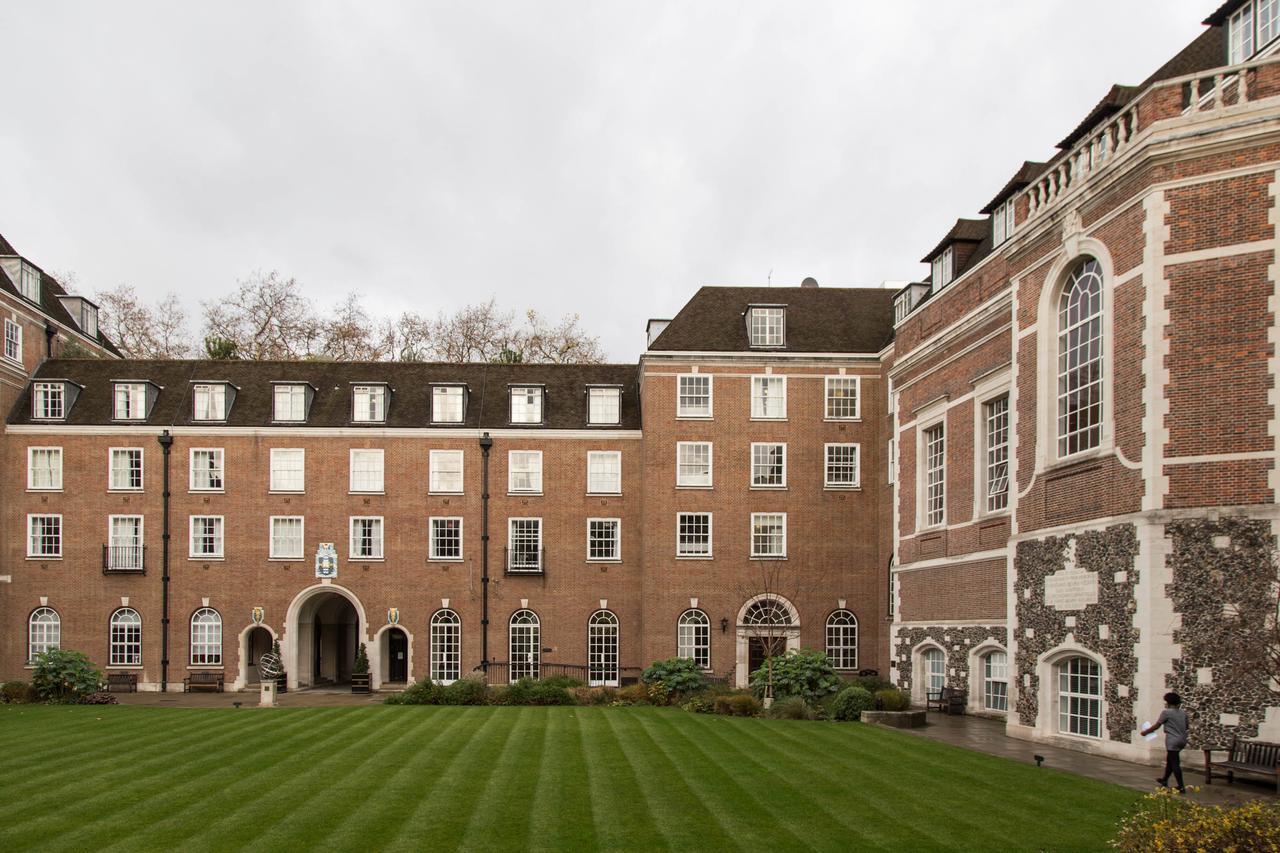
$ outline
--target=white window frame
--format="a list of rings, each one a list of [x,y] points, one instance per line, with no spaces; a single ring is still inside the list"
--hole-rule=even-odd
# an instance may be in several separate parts
[[[216,493],[225,493],[226,481],[225,456],[224,448],[194,447],[189,450],[189,491],[193,492]],[[198,486],[196,478],[196,453],[211,453],[216,455],[212,457],[217,463],[216,468],[207,470],[217,472],[219,482],[218,486]]]
[[[307,386],[303,383],[277,383],[273,385],[272,406],[272,420],[278,423],[305,423],[307,419]],[[281,397],[285,397],[286,406],[282,415]]]
[[[509,413],[509,422],[513,425],[541,425],[545,423],[545,387],[537,385],[510,386],[508,391]],[[519,411],[525,417],[517,418],[517,394],[527,399],[520,404]],[[530,400],[531,392],[534,399]],[[536,419],[531,418],[536,413]]]
[[[982,706],[984,710],[998,712],[1008,712],[1008,688],[1009,684],[1008,671],[1008,653],[1002,649],[991,649],[980,657],[982,688]],[[1003,663],[997,665],[993,659],[997,654],[1003,658]],[[994,689],[995,685],[1003,685],[1003,691]]]
[[[941,418],[921,426],[918,432],[919,437],[917,459],[919,463],[919,529],[929,529],[946,525],[947,502],[946,498],[947,464],[946,456],[948,431],[945,419]],[[940,430],[940,465],[934,469],[930,455],[931,443],[930,434],[935,430]],[[935,485],[938,499],[937,507],[933,505],[934,489]],[[935,482],[930,479],[935,469],[939,475]]]
[[[349,524],[348,560],[365,562],[385,560],[385,525],[383,516],[350,516]],[[376,522],[370,528],[377,533],[376,538],[371,538],[372,549],[375,553],[368,555],[357,555],[356,538],[357,522],[367,521]]]
[[[543,491],[543,452],[539,450],[509,450],[508,455],[508,494],[515,495],[541,495]],[[531,461],[536,460],[536,471],[531,464],[527,469],[522,467],[518,472],[515,463],[518,454]],[[517,488],[517,473],[528,476],[529,484],[527,488]]]
[[[1251,0],[1230,16],[1228,20],[1228,65],[1234,65],[1242,63],[1250,59],[1256,51],[1254,4]]]
[[[41,305],[41,273],[36,267],[22,260],[19,272],[19,280],[15,282],[21,295],[37,305]]]
[[[195,383],[192,388],[192,420],[200,422],[224,422],[227,417],[227,387],[225,383]],[[202,396],[204,405],[202,415]]]
[[[778,305],[749,306],[747,319],[749,346],[754,349],[780,349],[786,347],[786,307]]]
[[[759,420],[783,421],[787,419],[787,377],[782,375],[770,374],[751,376],[751,387],[750,420]],[[768,407],[771,401],[780,399],[781,414],[767,414]],[[781,388],[781,394],[771,394],[765,389],[775,384]]]
[[[459,614],[451,608],[441,608],[432,615],[430,622],[430,680],[447,685],[452,683],[461,677],[460,663],[461,659],[461,620]]]
[[[271,448],[269,455],[269,491],[273,493],[300,494],[305,492],[306,484],[306,452],[304,448]],[[291,458],[295,453],[300,463],[297,469],[298,481],[297,485],[287,484],[278,479],[278,475],[287,475],[291,477],[295,473],[294,469],[286,467],[278,462]]]
[[[693,511],[689,512],[678,512],[675,527],[676,542],[675,547],[675,555],[677,559],[712,559],[714,555],[714,540],[713,513],[709,511]],[[694,517],[706,516],[706,535],[707,543],[705,553],[694,551],[682,551],[682,524],[686,517]]]
[[[385,494],[385,451],[380,448],[350,448],[349,453],[349,494]],[[368,482],[357,482],[357,458],[365,459],[371,462],[377,460],[376,465],[370,464],[360,469],[362,473],[368,474]]]
[[[194,611],[189,621],[189,665],[195,667],[221,667],[223,663],[223,621],[221,615],[216,609],[209,607],[202,607]],[[213,622],[206,619],[209,614],[216,618]],[[197,621],[203,615],[206,620]]]
[[[620,670],[620,627],[617,615],[610,610],[603,609],[593,612],[588,621],[588,686],[618,686]]]
[[[936,293],[950,284],[954,277],[954,247],[949,245],[932,260],[932,291]]]
[[[935,646],[930,646],[923,649],[920,655],[921,673],[926,691],[931,692],[937,692],[946,687],[947,675],[946,669],[947,657],[945,650]]]
[[[113,612],[109,620],[109,667],[140,667],[142,663],[142,617],[133,607],[120,607]],[[133,614],[124,618],[123,614]]]
[[[1011,395],[1007,392],[985,399],[978,407],[982,440],[982,451],[980,460],[981,472],[978,494],[980,515],[994,515],[1008,512],[1010,508],[1010,488],[1011,414],[1010,409]],[[1004,487],[1002,492],[992,494],[992,487],[998,477],[1001,466],[1004,470]],[[1003,426],[993,431],[1002,418]],[[1003,403],[1003,411],[995,410]]]
[[[138,382],[120,382],[113,385],[113,420],[134,422],[145,421],[147,415],[146,390],[146,383]]]
[[[750,444],[749,471],[749,485],[750,489],[767,490],[787,490],[788,448],[786,442],[754,442]],[[781,448],[780,464],[780,483],[757,482],[757,465],[763,465],[773,468],[773,462],[766,460],[763,464],[757,460],[757,451],[766,451],[773,448]]]
[[[587,451],[587,495],[616,495],[622,493],[622,451]],[[616,470],[616,485],[602,488],[598,478],[605,476],[604,474],[593,473],[593,461],[602,462],[610,458]],[[593,477],[598,479],[593,483]]]
[[[824,443],[824,488],[840,490],[859,489],[861,485],[861,475],[862,469],[861,462],[860,443]],[[832,463],[831,452],[836,449],[844,450],[853,449],[853,459],[854,477],[852,483],[834,482],[832,476]]]
[[[3,355],[6,359],[19,365],[23,365],[22,338],[23,327],[12,319],[4,318],[3,331],[4,337]]]
[[[713,418],[714,410],[714,375],[694,371],[693,373],[676,375],[676,417],[680,419],[688,419],[707,420]],[[683,403],[685,398],[700,398],[702,394],[685,393],[683,386],[687,380],[692,384],[699,384],[704,379],[706,383],[706,412],[702,413],[694,409],[686,409]]]
[[[618,563],[622,561],[621,544],[621,518],[592,517],[587,519],[586,534],[586,555],[588,563]],[[597,523],[613,525],[612,545],[614,556],[610,557],[599,557],[591,555],[594,542],[592,526]]]
[[[861,420],[861,376],[853,375],[824,376],[824,420],[848,422]],[[848,399],[843,397],[833,397],[832,392],[833,385],[837,385],[852,381],[853,387],[853,415],[844,415],[832,414],[832,404],[834,400]]]
[[[539,574],[545,569],[544,562],[545,545],[544,526],[542,517],[509,517],[507,527],[507,554],[505,571],[517,574]],[[515,550],[514,537],[516,523],[531,522],[536,523],[537,534],[535,551],[536,561],[536,567],[529,567],[525,562],[513,570],[512,565],[512,556]]]
[[[36,657],[44,652],[60,649],[61,629],[61,616],[55,608],[42,605],[31,612],[28,618],[27,659],[28,665],[33,665]]]
[[[108,516],[107,543],[109,549],[108,560],[111,569],[120,570],[143,570],[145,563],[145,517],[140,514],[113,514]],[[118,541],[116,521],[137,522],[132,525],[134,529],[132,534],[126,537],[128,541]],[[131,554],[135,559],[120,560],[118,565],[116,548],[125,548],[136,549],[136,554]]]
[[[26,556],[31,559],[46,560],[62,560],[65,529],[62,515],[55,513],[29,513],[27,517]],[[40,549],[35,548],[36,533],[35,529],[37,518],[43,521],[56,518],[56,540],[51,539],[54,545],[54,550],[44,550],[43,545]],[[48,536],[48,532],[42,529],[41,538],[42,544]]]
[[[1280,34],[1280,0],[1256,0],[1256,8],[1255,17],[1256,31],[1255,46],[1260,51],[1265,50]]]
[[[714,487],[714,450],[713,443],[708,441],[681,441],[676,443],[676,487],[683,489],[710,489]],[[706,466],[707,470],[705,482],[694,482],[687,480],[682,472],[682,465],[691,465],[695,463],[682,462],[682,451],[687,448],[699,448],[705,446],[707,455]]]
[[[30,446],[27,453],[27,491],[50,492],[61,492],[63,487],[63,448],[59,446]],[[37,452],[48,453],[51,460],[56,459],[56,466],[51,463],[48,467],[50,482],[50,486],[36,486],[36,475],[35,456]]]
[[[683,611],[677,621],[677,657],[693,660],[698,667],[704,670],[710,670],[710,620],[705,611],[697,607]]]
[[[1054,666],[1054,673],[1058,716],[1057,733],[1067,736],[1099,740],[1105,735],[1104,675],[1101,665],[1094,659],[1078,654],[1059,660]],[[1096,673],[1072,673],[1071,667],[1077,660],[1089,664]],[[1096,731],[1076,731],[1072,725],[1075,720],[1096,723]],[[1075,689],[1084,680],[1097,683],[1097,693],[1090,693]],[[1097,710],[1096,715],[1078,712],[1086,706],[1092,702]]]
[[[32,418],[36,420],[55,421],[64,420],[67,413],[67,402],[66,383],[58,381],[38,381],[33,383],[32,398]]]
[[[751,516],[750,537],[750,558],[755,559],[787,559],[787,512],[752,512]],[[781,522],[781,545],[780,552],[763,552],[757,548],[757,524],[767,518],[779,518]],[[764,534],[772,537],[774,534]]]
[[[856,615],[846,608],[839,608],[828,615],[825,625],[825,653],[834,669],[841,671],[857,671],[859,667],[859,625]]]
[[[429,545],[429,560],[436,562],[460,562],[464,561],[465,545],[465,518],[461,516],[431,516],[428,521]],[[457,522],[457,555],[443,555],[438,547],[440,543],[437,534],[437,522]]]
[[[541,645],[540,618],[536,612],[528,608],[522,608],[512,613],[509,618],[508,627],[509,650],[508,654],[509,668],[509,679],[512,684],[525,676],[536,679],[540,677]]]
[[[353,384],[352,389],[352,402],[351,417],[353,423],[369,423],[378,424],[386,422],[388,405],[388,389],[386,385],[378,384]]]
[[[269,560],[296,561],[305,559],[305,516],[299,515],[291,516],[273,516],[269,517],[268,538]],[[279,547],[282,542],[289,541],[278,535],[276,527],[278,522],[296,522],[298,534],[296,538],[297,546],[296,552],[290,553],[282,552]]]
[[[429,494],[459,495],[464,493],[465,485],[465,455],[463,450],[441,450],[429,450],[429,475],[428,490]],[[458,485],[456,489],[446,488],[441,487],[440,478],[441,473],[440,462],[446,458],[455,456],[458,461]]]
[[[591,387],[587,388],[588,400],[588,416],[587,421],[589,425],[619,425],[621,421],[622,389],[617,387],[607,386]],[[598,416],[597,411],[597,404],[598,400],[605,411]],[[611,417],[607,412],[611,407],[613,412]]]
[[[1054,448],[1057,460],[1065,460],[1100,451],[1107,443],[1108,389],[1108,301],[1105,269],[1096,257],[1084,255],[1073,260],[1063,286],[1055,299],[1051,315],[1056,323],[1052,337],[1054,349],[1052,398],[1054,402],[1053,421]],[[1098,311],[1083,321],[1069,322],[1069,295],[1077,282],[1083,282],[1089,276],[1095,276],[1098,284]],[[1093,405],[1071,410],[1072,395],[1095,386],[1097,391],[1096,415],[1091,415],[1089,427],[1079,427],[1081,411],[1091,410]],[[1095,340],[1098,351],[1098,357],[1071,367],[1069,350],[1089,347]],[[1097,380],[1072,387],[1071,381],[1093,363],[1097,363]],[[1089,326],[1096,321],[1096,338],[1088,337]],[[1074,410],[1077,426],[1073,429],[1069,428]],[[1076,449],[1071,449],[1073,438],[1077,443]],[[1066,371],[1059,366],[1066,361]]]
[[[141,492],[145,487],[145,449],[141,447],[110,447],[108,453],[108,492]],[[117,470],[123,470],[127,478],[133,471],[133,454],[136,454],[137,462],[138,485],[119,485],[116,480]],[[117,469],[116,461],[118,453],[129,461],[128,467],[124,469]]]
[[[465,422],[466,412],[466,398],[465,387],[461,385],[442,385],[432,385],[431,402],[431,423],[438,423],[461,424]],[[456,396],[457,417],[441,417],[448,409],[453,407]],[[448,405],[441,405],[441,399],[445,400]]]
[[[225,558],[225,518],[221,515],[212,515],[194,514],[189,517],[189,558],[196,561],[221,560]],[[215,521],[212,535],[211,533],[214,551],[208,552],[197,551],[196,544],[197,539],[196,530],[197,520],[207,520]]]

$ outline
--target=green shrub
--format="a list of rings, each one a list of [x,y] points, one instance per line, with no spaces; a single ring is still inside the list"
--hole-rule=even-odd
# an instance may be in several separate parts
[[[879,676],[859,676],[852,679],[852,683],[856,684],[862,687],[872,694],[880,690],[894,687],[893,683],[886,679]]]
[[[795,696],[814,702],[837,691],[842,683],[824,652],[804,649],[791,651],[784,655],[772,657],[772,672],[773,696],[777,699]],[[764,694],[768,678],[769,661],[751,674],[751,686],[758,696]]]
[[[876,709],[886,711],[902,711],[909,710],[911,706],[911,700],[908,694],[896,688],[888,688],[877,691],[874,696]]]
[[[751,717],[758,716],[762,710],[762,704],[759,699],[749,693],[741,693],[730,696],[728,700],[731,712],[735,716]]]
[[[33,703],[40,701],[40,697],[32,685],[23,681],[15,680],[0,684],[0,702],[12,704]]]
[[[858,721],[863,711],[874,709],[875,699],[872,693],[861,685],[855,684],[846,687],[837,694],[830,707],[830,715],[832,719],[840,721]]]
[[[355,658],[352,673],[361,675],[368,674],[369,670],[369,664],[366,647],[364,643],[360,643]]]
[[[618,690],[617,701],[623,704],[640,705],[652,704],[649,685],[642,682],[629,685]]]
[[[816,718],[816,713],[806,700],[797,696],[792,696],[774,702],[768,713],[772,717],[780,719],[799,720],[812,720]]]
[[[80,704],[91,705],[113,705],[118,704],[118,700],[116,696],[108,692],[98,691],[86,695],[81,698]]]
[[[682,709],[688,712],[697,713],[711,713],[715,712],[715,702],[714,698],[704,695],[698,695],[691,698],[682,704]]]
[[[523,678],[508,686],[503,697],[503,704],[515,706],[528,706],[571,705],[575,704],[573,697],[565,687],[552,684],[546,684]]]
[[[476,678],[463,678],[438,689],[439,704],[459,706],[475,706],[487,704],[489,700],[488,689],[483,680]]]
[[[1155,850],[1188,853],[1199,851],[1217,851],[1276,850],[1280,845],[1280,803],[1257,800],[1235,807],[1206,806],[1173,794],[1166,788],[1147,795],[1136,803],[1121,823],[1119,831],[1111,846],[1126,853]]]
[[[384,700],[384,704],[397,705],[440,705],[440,692],[443,688],[439,685],[431,681],[422,681],[411,685],[403,691],[389,696]]]
[[[651,685],[659,684],[663,685],[668,695],[687,695],[705,690],[708,684],[705,674],[692,659],[680,657],[656,661],[643,671],[641,678],[644,683]]]
[[[580,679],[567,676],[558,676],[549,678],[543,679],[538,683],[568,689],[585,686],[585,682]]]
[[[42,701],[57,703],[77,703],[83,697],[96,691],[102,680],[102,674],[83,653],[69,650],[54,649],[39,654],[35,659],[35,669],[31,684]]]
[[[590,687],[580,686],[571,688],[569,692],[574,699],[576,704],[586,706],[601,706],[614,704],[617,700],[617,689],[610,687]]]

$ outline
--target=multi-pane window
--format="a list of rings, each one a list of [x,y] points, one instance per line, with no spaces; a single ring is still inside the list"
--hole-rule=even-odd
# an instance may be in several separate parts
[[[1260,48],[1264,48],[1280,34],[1280,0],[1257,0],[1257,44]]]
[[[1229,64],[1238,64],[1251,58],[1254,52],[1254,31],[1253,2],[1248,2],[1228,19],[1228,54]]]
[[[709,418],[712,414],[712,376],[704,374],[688,374],[677,376],[677,417],[700,418]]]
[[[19,289],[23,296],[38,305],[41,301],[41,276],[40,271],[30,264],[23,262],[19,277]]]
[[[780,307],[754,307],[749,309],[749,330],[750,346],[755,347],[782,347],[785,342],[785,308]]]
[[[1096,738],[1101,736],[1101,711],[1102,681],[1100,667],[1095,661],[1082,657],[1073,657],[1058,665],[1059,730],[1064,733]]]
[[[710,623],[707,614],[699,609],[689,609],[680,615],[677,626],[677,656],[693,660],[697,666],[707,670],[710,666]]]
[[[226,419],[226,386],[222,384],[196,384],[193,388],[193,419],[199,421],[221,421]]]
[[[677,472],[676,485],[682,487],[710,487],[712,483],[712,444],[708,442],[677,442]]]
[[[142,620],[137,611],[127,607],[116,610],[111,616],[109,628],[109,666],[141,666],[141,642]]]
[[[617,494],[621,492],[621,451],[590,451],[587,455],[587,490],[589,494]]]
[[[350,521],[350,559],[381,559],[383,555],[383,517],[352,517]]]
[[[680,557],[710,557],[712,553],[712,513],[677,513],[677,545],[676,554]]]
[[[607,610],[598,610],[589,617],[588,630],[588,686],[617,686],[619,682],[619,624],[615,614]]]
[[[436,423],[462,423],[464,419],[464,386],[434,386],[432,390],[432,409],[431,413],[432,421]]]
[[[539,386],[522,386],[510,388],[510,421],[514,424],[540,424],[543,420],[543,388]]]
[[[28,634],[28,661],[34,661],[37,656],[45,652],[60,649],[60,615],[50,607],[41,607],[33,611],[29,619]]]
[[[825,377],[825,418],[831,420],[851,420],[858,419],[860,415],[860,381],[858,377],[836,376]]]
[[[542,451],[509,451],[509,493],[542,493]]]
[[[620,519],[592,518],[588,520],[588,561],[620,561]]]
[[[62,516],[57,514],[28,514],[28,537],[27,556],[43,558],[60,558],[62,554]]]
[[[510,518],[508,524],[508,551],[507,570],[513,572],[538,572],[542,570],[542,518]]]
[[[537,679],[540,674],[540,657],[541,647],[539,618],[533,611],[525,609],[514,612],[509,621],[509,676],[511,683],[523,678]]]
[[[436,612],[432,617],[430,625],[430,680],[447,684],[457,680],[460,676],[460,618],[456,612],[450,609],[443,609]]]
[[[826,648],[827,656],[834,668],[838,670],[858,670],[858,623],[855,615],[847,609],[838,609],[829,616],[826,625]]]
[[[945,521],[945,426],[940,422],[925,430],[923,436],[925,496],[924,519],[926,527],[941,524]]]
[[[34,382],[32,396],[33,404],[33,419],[55,420],[62,419],[65,415],[65,385],[61,382]]]
[[[273,420],[280,422],[302,422],[306,421],[307,395],[307,386],[300,384],[275,384],[273,392]]]
[[[1015,199],[1010,199],[997,208],[992,215],[993,229],[993,241],[995,245],[999,245],[1012,237],[1015,230]]]
[[[191,620],[190,664],[194,666],[217,666],[222,664],[222,620],[220,614],[212,608],[201,608],[194,613]]]
[[[98,335],[98,311],[97,307],[86,301],[81,300],[79,323],[82,329],[89,338],[96,338]]]
[[[429,491],[434,494],[461,494],[463,490],[463,466],[464,452],[460,450],[430,450],[429,455]]]
[[[452,561],[461,560],[463,556],[462,543],[463,519],[459,517],[431,517],[430,521],[430,558],[434,560],[448,560]]]
[[[751,513],[751,557],[786,557],[786,513]]]
[[[983,684],[984,706],[987,710],[1002,711],[1008,711],[1008,662],[1007,653],[998,651],[987,654],[983,659]]]
[[[291,516],[285,517],[275,516],[270,518],[270,542],[269,558],[274,559],[302,559],[304,555],[304,517],[298,516]]]
[[[860,448],[859,444],[837,443],[827,443],[825,447],[825,486],[829,488],[857,488],[860,484]]]
[[[190,490],[195,491],[218,491],[224,489],[224,454],[222,448],[198,448],[191,451]]]
[[[34,490],[61,490],[63,479],[62,451],[61,447],[31,447],[28,451],[28,488]]]
[[[107,568],[120,571],[138,571],[144,568],[143,516],[138,515],[109,516],[109,536],[107,560]]]
[[[756,488],[782,488],[786,486],[786,444],[778,443],[752,443],[751,448],[751,487]]]
[[[146,418],[146,387],[144,383],[116,383],[114,389],[114,407],[113,418],[117,420],[141,420]]]
[[[143,488],[143,448],[110,448],[110,459],[109,486],[111,490],[139,490]]]
[[[786,377],[776,376],[756,376],[752,378],[751,407],[751,417],[759,419],[782,419],[786,417]]]
[[[4,322],[3,335],[3,354],[5,358],[18,363],[22,363],[22,327],[17,323],[6,318]]]
[[[588,388],[588,423],[592,425],[615,425],[620,422],[621,388]]]
[[[1097,447],[1101,441],[1103,405],[1103,287],[1101,266],[1094,258],[1086,258],[1076,266],[1065,287],[1059,301],[1058,347],[1058,405],[1057,414],[1058,456],[1064,457]]]
[[[380,385],[354,385],[353,390],[353,405],[352,418],[355,423],[383,423],[386,418],[386,386]]]
[[[190,557],[195,558],[218,559],[223,557],[224,535],[224,520],[222,516],[190,516]]]
[[[274,492],[301,492],[305,490],[305,450],[300,448],[273,448],[270,452],[270,490]]]
[[[933,692],[940,692],[946,685],[946,662],[945,653],[939,648],[929,648],[922,654],[923,673],[928,691]]]
[[[1006,509],[1008,504],[1009,413],[1008,409],[1009,399],[1006,395],[984,403],[985,438],[986,512],[994,512]]]
[[[935,293],[951,282],[954,270],[954,257],[953,248],[949,246],[932,260],[932,288]]]
[[[354,493],[381,493],[384,488],[384,451],[380,449],[351,449],[350,454],[350,491]]]

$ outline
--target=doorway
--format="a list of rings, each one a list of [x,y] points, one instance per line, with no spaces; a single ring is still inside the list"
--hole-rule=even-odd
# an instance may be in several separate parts
[[[403,683],[408,681],[408,641],[405,632],[398,628],[390,628],[387,632],[387,649],[388,653],[387,680],[393,683]]]
[[[768,657],[779,657],[786,653],[786,637],[769,637],[753,636],[748,638],[748,676],[764,666]],[[768,650],[772,647],[771,656]]]
[[[359,618],[354,605],[343,594],[323,590],[302,603],[298,611],[295,660],[297,687],[333,686],[349,683],[358,644]]]
[[[269,630],[260,625],[249,630],[245,643],[245,683],[249,685],[256,685],[260,683],[261,679],[258,667],[258,663],[262,655],[271,651],[273,644],[273,639]]]

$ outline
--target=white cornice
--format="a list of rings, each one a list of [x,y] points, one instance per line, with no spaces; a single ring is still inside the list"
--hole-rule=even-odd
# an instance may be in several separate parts
[[[143,425],[76,425],[54,424],[16,424],[6,426],[5,432],[15,435],[114,435],[157,436],[166,431],[175,436],[206,436],[352,438],[368,437],[405,438],[479,439],[486,432],[494,439],[519,439],[524,441],[542,439],[569,440],[639,440],[643,433],[639,430],[543,429],[535,430],[511,429],[444,429],[431,427],[403,428],[307,427],[239,427],[217,426],[210,427]]]

